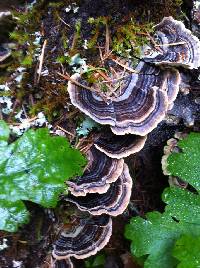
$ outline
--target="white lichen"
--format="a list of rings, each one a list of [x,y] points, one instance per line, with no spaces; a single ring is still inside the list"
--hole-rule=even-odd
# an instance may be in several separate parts
[[[75,14],[76,13],[77,13],[79,8],[76,3],[73,2],[73,3],[69,5],[65,8],[65,12],[68,13],[71,11]]]
[[[12,267],[15,268],[21,268],[23,263],[23,261],[16,261],[14,260],[12,261],[13,265]]]
[[[5,238],[3,238],[1,243],[1,240],[0,243],[0,251],[5,249],[8,248],[7,242],[9,241]]]

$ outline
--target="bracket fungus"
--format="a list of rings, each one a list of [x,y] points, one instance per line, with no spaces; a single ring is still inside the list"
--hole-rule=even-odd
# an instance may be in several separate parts
[[[141,150],[143,147],[147,138],[146,136],[130,135],[132,134],[122,135],[114,135],[111,131],[107,130],[105,131],[107,132],[103,132],[99,138],[95,141],[94,146],[100,151],[104,153],[109,157],[119,159],[124,158]]]
[[[72,104],[77,107],[83,112],[97,122],[104,125],[110,125],[113,133],[117,135],[134,134],[144,136],[154,129],[157,125],[165,116],[169,103],[173,102],[177,94],[180,81],[180,76],[178,71],[171,69],[163,70],[150,64],[147,64],[141,61],[136,68],[136,72],[128,76],[128,83],[124,83],[127,85],[123,88],[118,96],[110,98],[106,100],[96,93],[89,89],[81,88],[72,82],[68,81],[68,90]],[[72,75],[72,79],[78,82],[81,81],[81,76],[77,74]],[[169,102],[168,101],[168,94],[169,96]]]
[[[101,216],[90,216],[87,218],[80,219],[77,224],[74,224],[70,230],[63,231],[60,236],[58,240],[55,242],[54,247],[52,254],[53,258],[58,259],[56,260],[66,259],[73,256],[78,259],[83,259],[96,254],[100,250],[107,244],[109,240],[112,233],[112,219],[107,215],[103,215]]]
[[[0,63],[4,61],[9,57],[10,57],[11,53],[11,51],[7,49],[2,46],[0,46]]]
[[[149,51],[152,55],[146,55],[144,58],[145,61],[149,61],[156,64],[160,65],[177,66],[182,66],[186,68],[193,69],[197,69],[200,65],[200,42],[198,38],[192,34],[190,30],[186,29],[184,24],[180,21],[175,20],[171,17],[165,17],[159,24],[155,26],[155,35],[158,44],[152,50],[152,47]],[[144,52],[142,53],[147,54],[148,52],[146,47]]]
[[[68,258],[60,260],[56,260],[52,258],[52,261],[51,268],[74,268],[74,266],[70,258]]]
[[[200,65],[200,41],[187,30],[182,22],[177,21],[170,17],[166,17],[155,27],[158,44],[151,48],[152,55],[148,54],[147,47],[143,49],[144,54],[143,58],[131,74],[120,76],[123,80],[119,90],[115,91],[115,94],[105,94],[100,90],[96,90],[95,83],[90,88],[78,72],[70,77],[68,84],[68,91],[72,104],[78,108],[84,113],[100,124],[109,126],[109,131],[105,127],[105,132],[100,134],[96,139],[87,154],[89,161],[83,176],[79,177],[74,181],[67,181],[71,195],[66,200],[75,204],[80,210],[89,213],[88,218],[80,220],[72,226],[72,228],[61,233],[60,238],[54,243],[53,257],[57,260],[64,260],[70,264],[70,257],[81,259],[94,255],[108,243],[112,232],[112,220],[110,216],[116,216],[122,213],[127,207],[131,194],[132,180],[129,174],[128,166],[124,162],[123,158],[139,151],[143,148],[146,140],[146,135],[154,129],[164,118],[167,112],[172,106],[178,94],[181,83],[181,76],[179,72],[175,67],[181,66],[189,69],[198,68]],[[165,164],[165,159],[163,159],[163,167]]]
[[[113,216],[116,216],[122,214],[127,207],[130,199],[132,187],[132,179],[130,176],[128,166],[124,163],[124,168],[122,173],[117,180],[117,181],[112,183],[109,188],[107,192],[103,194],[89,194],[85,196],[87,197],[74,197],[72,196],[68,198],[65,199],[77,205],[78,208],[82,211],[86,211],[93,215],[97,215],[106,214]]]
[[[98,150],[93,146],[88,150],[87,157],[89,161],[86,169],[83,175],[79,177],[77,177],[75,181],[67,181],[68,187],[72,194],[76,196],[84,196],[88,193],[99,193],[101,194],[106,192],[109,188],[109,184],[117,180],[123,170],[124,159],[113,159],[109,157],[105,154]]]

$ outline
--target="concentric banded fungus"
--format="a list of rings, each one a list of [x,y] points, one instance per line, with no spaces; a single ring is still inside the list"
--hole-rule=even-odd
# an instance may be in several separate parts
[[[200,42],[198,38],[192,34],[190,30],[186,29],[184,24],[180,21],[175,20],[171,17],[165,17],[155,28],[156,32],[155,36],[158,42],[158,46],[153,49],[154,50],[150,49],[151,55],[144,57],[144,60],[152,62],[156,64],[162,64],[170,66],[182,66],[191,69],[200,67]],[[144,54],[148,53],[145,48]]]
[[[11,54],[11,52],[3,47],[1,45],[0,48],[0,63],[7,59]]]
[[[146,136],[143,137],[130,134],[125,135],[121,136],[119,135],[115,135],[110,131],[111,132],[107,131],[109,132],[104,133],[95,141],[94,146],[100,151],[112,158],[118,158],[116,159],[124,158],[132,154],[139,152],[144,146],[145,142],[147,138]]]
[[[66,181],[72,194],[76,196],[84,196],[88,193],[104,193],[109,189],[109,184],[117,180],[117,178],[122,174],[124,161],[123,159],[112,159],[92,146],[88,152],[88,158],[89,162],[86,170],[82,177],[77,177],[75,181]]]
[[[132,186],[132,179],[130,176],[128,166],[124,163],[124,168],[122,173],[120,176],[117,181],[111,184],[109,189],[108,190],[105,194],[89,194],[85,196],[87,197],[75,197],[67,198],[65,199],[77,205],[78,208],[83,211],[88,211],[90,214],[95,215],[108,214],[112,216],[116,216],[123,213],[123,212],[127,207],[130,199]]]
[[[95,254],[103,248],[108,242],[112,233],[112,219],[107,215],[104,215],[96,217],[90,217],[86,219],[81,219],[77,225],[73,225],[72,229],[61,233],[60,238],[56,241],[54,245],[54,249],[52,253],[53,257],[57,259],[64,259],[68,258],[72,256],[78,259],[83,259]]]
[[[52,263],[51,268],[74,268],[74,266],[70,258],[65,258],[67,259],[57,260],[53,260]]]
[[[106,124],[111,125],[111,129],[114,134],[121,135],[127,134],[129,133],[144,136],[155,128],[160,121],[165,117],[168,105],[168,93],[169,97],[171,103],[177,94],[180,81],[180,77],[179,72],[173,69],[167,70],[162,70],[154,66],[140,62],[136,69],[137,73],[131,74],[128,78],[128,84],[117,97],[113,97],[106,101],[95,92],[84,88],[80,88],[69,80],[68,89],[73,106],[74,105],[94,120],[101,124]],[[72,79],[78,82],[82,80],[79,74],[73,74]]]

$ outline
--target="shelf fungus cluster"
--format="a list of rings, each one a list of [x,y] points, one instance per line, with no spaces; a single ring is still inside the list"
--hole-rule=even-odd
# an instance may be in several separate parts
[[[178,69],[173,67],[180,67],[192,69],[200,67],[200,41],[186,28],[182,22],[174,20],[172,17],[166,17],[155,28],[155,40],[153,44],[143,48],[143,57],[135,69],[135,73],[132,73],[124,79],[124,87],[118,93],[111,97],[105,98],[95,90],[93,91],[86,88],[82,88],[77,85],[86,83],[79,74],[74,74],[68,84],[68,90],[72,104],[95,121],[103,125],[110,125],[112,132],[117,135],[131,134],[145,136],[155,128],[164,118],[168,110],[172,105],[176,98],[179,91],[179,86],[181,82],[181,77]],[[72,80],[79,83],[73,83]]]
[[[73,268],[73,265],[71,261],[71,257],[78,259],[83,259],[95,254],[105,246],[108,242],[111,236],[112,232],[112,220],[110,216],[106,215],[100,216],[90,216],[82,218],[78,220],[73,225],[69,230],[67,229],[61,233],[59,239],[55,242],[54,247],[52,254],[54,266],[51,266],[57,268],[61,267],[66,268]]]
[[[104,247],[108,242],[112,232],[112,216],[116,216],[124,212],[128,205],[131,194],[132,182],[128,167],[124,162],[124,158],[141,150],[145,144],[148,135],[165,117],[167,112],[172,106],[177,96],[181,82],[181,76],[177,67],[192,69],[200,67],[200,42],[190,31],[186,29],[183,23],[175,20],[171,17],[166,17],[155,28],[154,44],[143,47],[143,55],[134,72],[127,72],[130,68],[124,68],[122,77],[115,80],[124,80],[113,94],[105,94],[97,89],[95,84],[89,86],[79,73],[72,75],[68,85],[68,91],[72,104],[78,108],[84,113],[100,124],[107,125],[96,139],[87,153],[88,164],[83,175],[67,183],[71,193],[65,200],[76,205],[78,209],[89,215],[87,219],[82,219],[68,231],[62,233],[60,237],[54,244],[53,256],[58,264],[55,267],[68,262],[68,267],[73,267],[70,260],[71,257],[82,259],[91,256]]]

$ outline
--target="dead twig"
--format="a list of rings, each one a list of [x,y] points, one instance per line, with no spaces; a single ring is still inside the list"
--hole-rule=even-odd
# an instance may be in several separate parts
[[[123,64],[115,59],[112,58],[112,59],[114,62],[122,67],[132,73],[139,73],[139,72]]]
[[[64,23],[67,27],[71,28],[71,26],[64,21],[60,16],[58,16],[59,20]]]
[[[172,43],[166,44],[158,44],[154,46],[156,47],[169,46],[183,45],[187,43],[183,41],[181,41],[179,42]]]
[[[54,128],[57,128],[61,130],[67,134],[73,137],[76,136],[74,134],[70,132],[58,125]]]
[[[41,75],[42,68],[43,64],[44,58],[45,49],[47,44],[47,40],[45,40],[42,47],[42,51],[41,54],[39,58],[39,65],[37,73],[38,73],[37,84],[39,83]]]
[[[108,24],[106,22],[106,33],[105,48],[105,55],[108,55],[109,54],[110,40],[110,33]]]
[[[75,80],[70,77],[69,74],[65,73],[65,75],[60,73],[61,72],[57,72],[57,74],[64,78],[64,79],[69,81],[74,84],[78,86],[86,89],[92,91],[97,92],[97,90],[95,89],[82,84]]]

